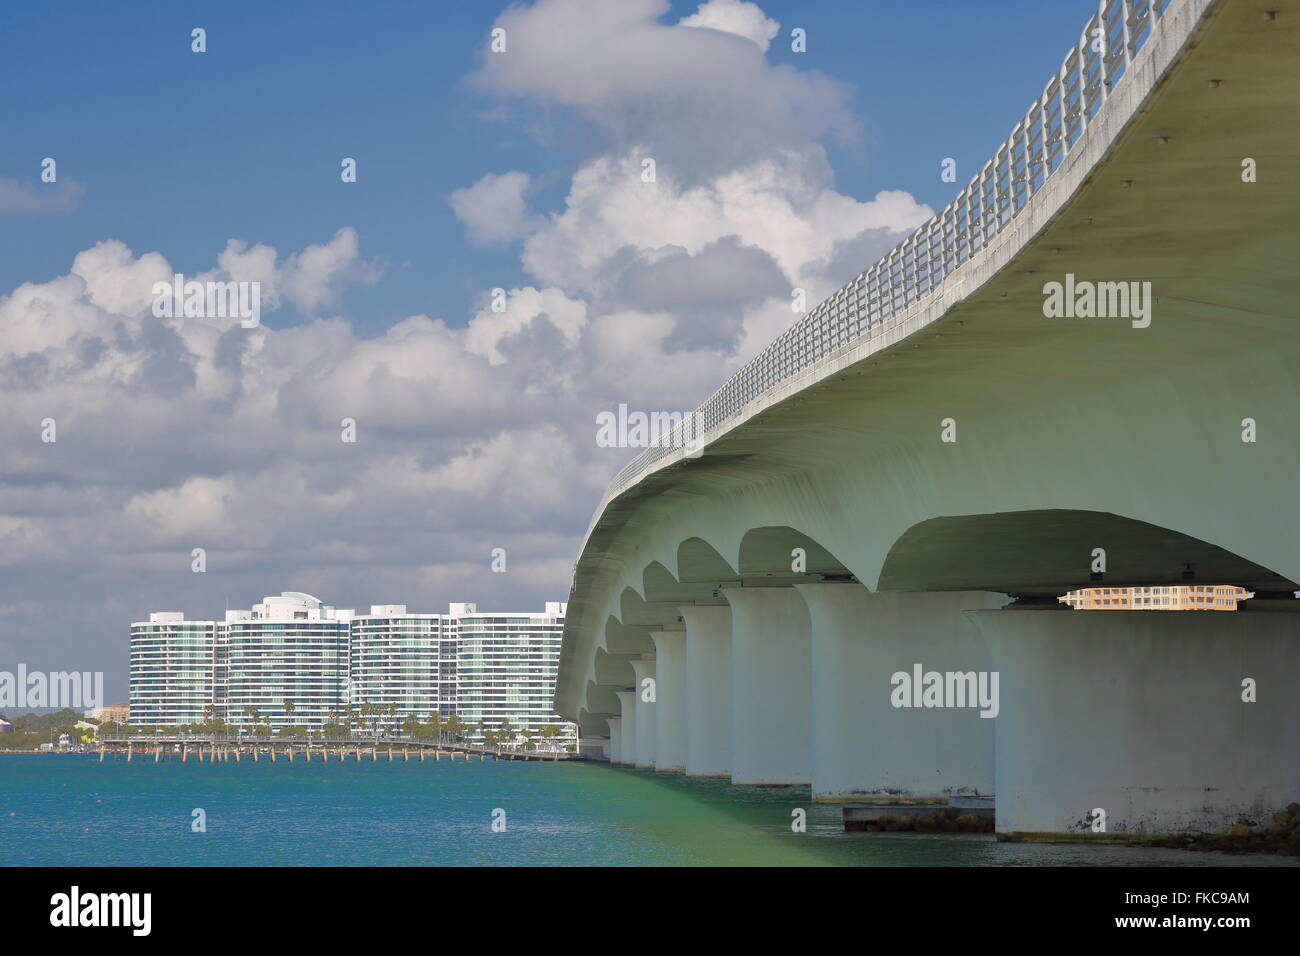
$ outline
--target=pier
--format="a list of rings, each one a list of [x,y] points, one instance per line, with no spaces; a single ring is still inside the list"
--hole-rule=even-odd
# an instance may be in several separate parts
[[[184,763],[193,758],[199,762],[222,763],[248,756],[256,763],[264,755],[274,763],[280,755],[292,763],[299,756],[304,762],[363,761],[411,762],[412,756],[420,763],[427,759],[517,761],[561,761],[587,759],[575,752],[557,751],[530,751],[460,742],[398,737],[377,739],[351,738],[285,738],[262,736],[156,734],[134,735],[105,735],[99,742],[99,761],[103,762],[108,754],[130,762],[137,758],[154,762],[175,758]]]

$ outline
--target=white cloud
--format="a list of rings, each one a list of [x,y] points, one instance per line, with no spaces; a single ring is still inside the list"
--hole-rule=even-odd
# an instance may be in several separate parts
[[[678,24],[665,24],[666,0],[544,0],[506,9],[510,54],[486,59],[476,81],[510,107],[544,105],[551,121],[580,116],[597,146],[576,165],[562,207],[542,215],[524,201],[534,182],[525,172],[487,173],[449,200],[476,242],[524,240],[520,262],[533,281],[508,290],[504,314],[484,305],[471,316],[409,316],[378,337],[360,338],[346,317],[318,318],[278,330],[191,318],[157,319],[150,313],[151,286],[173,270],[160,251],[137,255],[110,239],[78,253],[68,274],[0,297],[0,514],[0,631],[11,648],[40,646],[51,634],[105,632],[115,642],[100,666],[120,668],[121,625],[163,607],[209,616],[283,588],[306,589],[342,606],[391,600],[430,610],[457,598],[521,609],[563,597],[577,542],[609,477],[636,452],[597,447],[595,416],[624,402],[638,410],[689,411],[794,320],[788,291],[801,285],[811,306],[930,215],[929,208],[896,190],[861,199],[838,192],[821,140],[854,127],[847,87],[818,73],[771,65],[763,57],[776,25],[752,4],[711,0]],[[286,303],[313,317],[350,282],[376,282],[380,267],[363,258],[357,231],[343,227],[327,241],[284,256],[267,244],[231,239],[202,277],[261,282],[264,313]],[[52,615],[3,614],[34,596],[58,604]],[[490,572],[491,548],[507,548],[510,572]],[[208,549],[208,573],[188,572],[194,546]],[[57,420],[58,443],[39,442],[40,421]],[[657,181],[643,183],[641,159],[657,158]],[[355,418],[358,442],[342,442],[340,421]],[[68,580],[76,581],[76,601],[62,597]]]
[[[528,209],[524,194],[530,183],[530,177],[523,172],[512,171],[499,175],[487,173],[472,185],[452,193],[449,200],[455,214],[466,226],[472,239],[480,243],[509,241],[522,237],[528,230],[532,217]]]
[[[34,215],[69,212],[79,207],[85,191],[84,184],[71,180],[63,180],[54,184],[34,185],[10,178],[0,179],[0,215]]]
[[[768,50],[771,40],[775,38],[780,28],[779,22],[768,18],[757,4],[741,0],[708,0],[698,6],[697,12],[678,21],[680,26],[712,29],[740,36],[753,42],[764,52]]]
[[[474,79],[479,87],[502,96],[567,108],[590,123],[607,152],[621,153],[640,144],[663,166],[674,166],[679,181],[691,181],[780,148],[800,148],[829,134],[848,139],[857,136],[857,124],[849,107],[851,88],[815,70],[797,70],[767,63],[761,44],[738,42],[732,31],[662,23],[668,0],[542,0],[531,6],[512,5],[495,21],[510,37],[508,55],[487,55]],[[725,6],[696,14],[737,29],[750,12]]]

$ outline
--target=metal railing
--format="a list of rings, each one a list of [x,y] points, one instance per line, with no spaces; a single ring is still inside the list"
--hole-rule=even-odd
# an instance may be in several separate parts
[[[614,477],[592,523],[593,529],[605,503],[640,480],[655,463],[740,414],[749,403],[842,347],[862,337],[883,332],[893,320],[937,288],[942,281],[1000,234],[1064,161],[1174,0],[1102,0],[1058,70],[1003,144],[954,200],[876,263],[791,326],[696,409],[662,441],[639,454]]]

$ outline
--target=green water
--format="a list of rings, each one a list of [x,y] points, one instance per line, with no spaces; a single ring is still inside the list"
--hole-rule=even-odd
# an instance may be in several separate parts
[[[812,804],[808,788],[737,788],[722,781],[700,780],[589,763],[415,761],[343,763],[246,761],[226,764],[108,760],[101,765],[95,756],[0,755],[0,865],[155,865],[755,865],[812,866],[1295,865],[1293,859],[1109,846],[999,844],[991,835],[844,833],[838,807]],[[791,811],[807,811],[807,832],[793,833]],[[196,807],[206,814],[206,833],[191,830]],[[495,810],[505,811],[505,832],[491,829]]]

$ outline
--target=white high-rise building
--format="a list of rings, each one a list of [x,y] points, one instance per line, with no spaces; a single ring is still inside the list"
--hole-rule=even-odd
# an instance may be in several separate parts
[[[456,629],[452,618],[439,614],[409,614],[405,605],[374,605],[369,615],[357,615],[351,622],[350,639],[348,701],[355,713],[361,714],[366,705],[379,708],[380,713],[362,720],[367,723],[375,721],[390,732],[397,732],[408,715],[426,722],[433,713],[445,718],[454,712],[456,699],[457,653]]]
[[[287,726],[318,729],[341,711],[347,687],[349,632],[353,611],[334,609],[313,596],[297,592],[283,592],[280,596],[268,597],[249,611],[226,611],[225,621],[217,625],[214,676],[214,702],[224,721],[241,730],[267,725],[277,731]]]
[[[130,627],[130,661],[129,694],[132,724],[142,727],[169,726],[200,722],[205,719],[204,710],[213,703],[215,621],[186,621],[181,612],[157,612],[151,614],[148,622],[133,623]]]
[[[518,735],[525,729],[536,735],[549,724],[562,730],[561,744],[576,743],[576,728],[553,712],[553,699],[566,607],[562,602],[547,602],[544,612],[478,613],[474,605],[452,605],[452,615],[457,618],[459,631],[458,713],[465,721],[491,729],[507,719]]]
[[[296,727],[314,731],[343,718],[349,708],[364,727],[396,733],[409,715],[425,723],[433,713],[445,718],[455,714],[481,731],[498,729],[506,719],[522,744],[522,730],[529,730],[540,747],[542,729],[553,724],[562,732],[553,745],[574,744],[577,728],[551,711],[566,605],[548,601],[543,612],[478,612],[475,604],[451,604],[447,614],[411,614],[405,605],[372,605],[368,615],[332,607],[305,593],[285,592],[247,610],[226,611],[224,621],[186,621],[180,612],[158,612],[148,621],[131,625],[131,723],[140,727],[171,727],[204,721],[208,710],[237,729]]]

